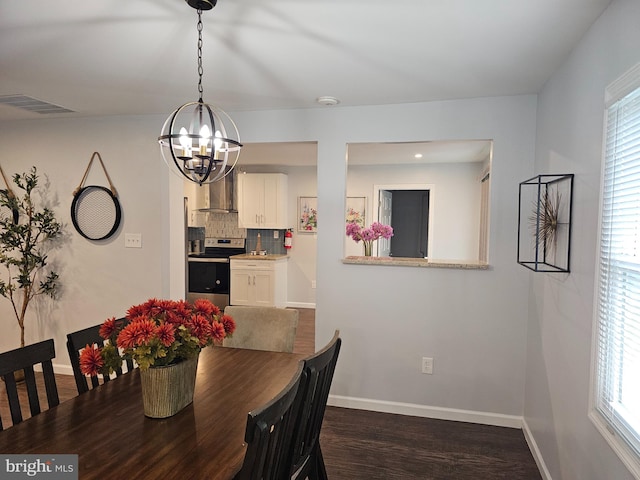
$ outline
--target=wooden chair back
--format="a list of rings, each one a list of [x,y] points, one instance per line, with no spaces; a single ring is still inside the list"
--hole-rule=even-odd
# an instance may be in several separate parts
[[[4,380],[13,426],[23,421],[16,379],[16,372],[23,372],[30,409],[31,417],[41,413],[40,403],[34,369],[34,365],[41,364],[42,368],[47,399],[49,408],[59,405],[58,391],[52,364],[52,360],[55,356],[54,339],[44,341],[0,354],[0,375]],[[0,431],[4,428],[0,417]]]
[[[303,366],[301,361],[297,370],[290,382],[278,395],[262,407],[249,413],[246,426],[245,437],[247,448],[242,468],[233,480],[281,480],[288,479],[291,468],[290,459],[291,446],[294,438],[295,421],[297,416],[295,400],[298,392],[303,373]]]
[[[67,348],[77,388],[79,394],[85,393],[90,389],[87,377],[81,372],[79,360],[80,352],[88,345],[96,344],[100,347],[104,347],[104,339],[100,336],[99,332],[101,325],[100,324],[67,334]],[[109,376],[98,375],[90,377],[91,388],[94,388],[110,380]],[[134,367],[133,360],[126,360],[127,371],[131,371]],[[123,373],[123,369],[118,369],[115,374],[119,376]],[[126,323],[127,319],[123,317],[116,321]]]
[[[292,477],[299,479],[312,478],[326,480],[327,477],[319,441],[321,428],[324,417],[328,397],[341,345],[340,330],[336,330],[333,338],[324,348],[304,360],[304,374],[297,401],[300,405],[295,427],[296,437],[292,450],[292,458],[290,462],[293,466],[290,473]]]
[[[239,306],[226,306],[224,313],[233,317],[236,324],[236,329],[232,336],[224,339],[222,346],[249,349],[292,353],[299,319],[299,313],[296,309],[273,307]]]

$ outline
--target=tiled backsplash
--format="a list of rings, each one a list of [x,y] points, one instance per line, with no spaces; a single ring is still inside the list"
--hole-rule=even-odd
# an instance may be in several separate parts
[[[258,229],[247,229],[247,237],[246,244],[247,252],[251,252],[252,250],[256,250],[257,238],[258,233],[260,232],[262,248],[264,250],[269,254],[286,254],[287,252],[284,246],[284,235],[286,230],[276,230],[279,234],[277,239],[272,238],[274,230]]]
[[[256,249],[257,239],[258,234],[260,232],[262,248],[270,254],[286,254],[287,250],[284,247],[284,235],[287,230],[278,230],[278,238],[274,240],[273,235],[274,230],[260,229],[246,229],[238,227],[238,213],[206,213],[207,217],[205,227],[206,237],[223,238],[246,238],[246,248],[248,252]]]
[[[247,238],[247,229],[241,228],[238,227],[238,213],[207,213],[207,219],[205,228],[207,237],[222,238]]]

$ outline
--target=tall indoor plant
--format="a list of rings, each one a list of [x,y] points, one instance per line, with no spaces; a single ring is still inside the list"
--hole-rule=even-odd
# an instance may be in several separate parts
[[[0,208],[0,219],[0,264],[5,267],[5,277],[0,279],[0,294],[11,302],[16,319],[21,331],[20,346],[25,347],[25,317],[31,301],[38,295],[45,295],[55,298],[58,284],[58,274],[48,266],[48,253],[52,247],[52,242],[62,234],[62,226],[55,218],[53,211],[46,206],[38,205],[34,197],[39,179],[35,165],[29,172],[13,175],[13,184],[24,193],[15,195],[9,187],[5,190],[0,190]]]

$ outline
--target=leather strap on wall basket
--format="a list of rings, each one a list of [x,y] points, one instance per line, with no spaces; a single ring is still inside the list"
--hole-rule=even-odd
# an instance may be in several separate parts
[[[0,173],[4,181],[6,188],[6,196],[12,212],[13,219],[13,223],[17,225],[19,221],[19,210],[17,206],[17,199],[8,182],[3,170],[0,165]]]
[[[90,240],[101,240],[109,238],[117,231],[121,220],[121,210],[116,191],[107,172],[99,153],[94,151],[80,184],[73,193],[74,198],[71,207],[71,216],[74,227],[82,236]],[[83,186],[87,177],[93,161],[97,156],[109,183],[110,189],[101,186]]]

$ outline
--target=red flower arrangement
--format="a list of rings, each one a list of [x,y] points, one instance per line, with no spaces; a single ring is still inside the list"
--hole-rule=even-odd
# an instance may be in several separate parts
[[[133,306],[127,311],[125,319],[119,320],[112,318],[105,320],[100,329],[100,336],[105,339],[105,347],[99,348],[96,344],[85,346],[80,355],[80,370],[86,375],[94,376],[100,374],[109,375],[122,366],[124,359],[133,359],[141,369],[157,366],[170,365],[195,356],[205,347],[215,343],[220,344],[225,337],[231,335],[235,329],[235,323],[232,317],[222,314],[220,309],[208,300],[198,299],[192,304],[181,301],[151,299],[142,304]]]

